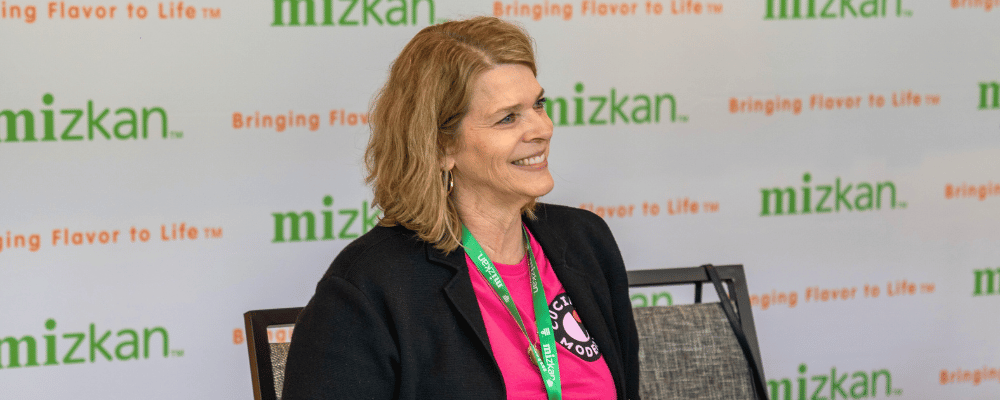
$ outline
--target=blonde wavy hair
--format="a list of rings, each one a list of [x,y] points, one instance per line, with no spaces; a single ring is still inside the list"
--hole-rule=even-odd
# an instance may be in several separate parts
[[[447,253],[459,248],[461,238],[461,222],[440,164],[444,156],[457,145],[459,126],[468,110],[474,80],[484,72],[500,64],[519,64],[527,66],[537,76],[532,40],[521,27],[492,17],[477,17],[468,20],[448,22],[424,28],[405,47],[390,68],[388,80],[373,101],[369,122],[372,133],[365,153],[365,162],[368,173],[366,180],[374,189],[373,204],[383,209],[379,225],[388,226],[401,225],[416,232],[420,238]],[[533,201],[521,210],[530,218],[534,218]]]

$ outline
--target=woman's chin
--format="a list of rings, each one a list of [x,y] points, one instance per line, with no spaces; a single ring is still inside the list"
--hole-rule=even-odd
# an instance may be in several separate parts
[[[538,185],[528,192],[529,193],[528,197],[530,197],[531,201],[535,201],[538,198],[548,194],[553,190],[554,186],[554,182],[550,176],[547,182],[539,182],[539,185]]]

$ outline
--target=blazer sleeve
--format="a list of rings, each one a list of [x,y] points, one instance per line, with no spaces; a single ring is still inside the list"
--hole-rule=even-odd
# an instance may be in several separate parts
[[[318,283],[316,293],[300,315],[294,329],[286,366],[283,394],[284,400],[317,399],[390,399],[396,397],[397,390],[398,352],[383,318],[362,291],[347,281],[337,276],[328,275]]]

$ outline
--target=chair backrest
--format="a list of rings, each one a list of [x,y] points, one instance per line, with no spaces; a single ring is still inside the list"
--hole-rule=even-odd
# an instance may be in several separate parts
[[[258,310],[254,310],[244,313],[244,318],[254,394],[254,400],[280,400],[283,384],[285,363],[287,356],[289,342],[271,343],[268,333],[268,327],[287,327],[294,324],[302,308],[293,308]]]
[[[695,304],[645,307],[633,309],[639,335],[640,381],[640,395],[644,399],[767,399],[767,393],[756,393],[753,374],[746,356],[720,303],[701,303],[701,285],[711,281],[704,267],[628,271],[629,285],[633,287],[693,284],[695,288]],[[765,382],[745,278],[742,265],[715,266],[721,281],[726,284],[729,300],[735,307],[738,318],[738,325],[742,330],[758,371],[761,383]]]

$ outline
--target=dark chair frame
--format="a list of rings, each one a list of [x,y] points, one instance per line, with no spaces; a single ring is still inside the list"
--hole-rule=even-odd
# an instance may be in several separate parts
[[[740,325],[746,338],[761,378],[765,382],[762,363],[749,297],[743,265],[733,265],[715,266],[720,279],[727,287],[729,298],[735,303]],[[694,284],[695,288],[695,303],[702,303],[702,285],[707,282],[712,285],[711,280],[703,266],[695,267],[636,270],[627,271],[629,286],[634,287],[667,286],[675,285]],[[761,398],[766,398],[766,392]]]
[[[244,318],[254,394],[254,400],[277,400],[277,394],[274,383],[274,374],[271,359],[271,353],[267,330],[268,326],[281,325],[293,325],[303,307],[293,308],[254,310],[244,313]]]

